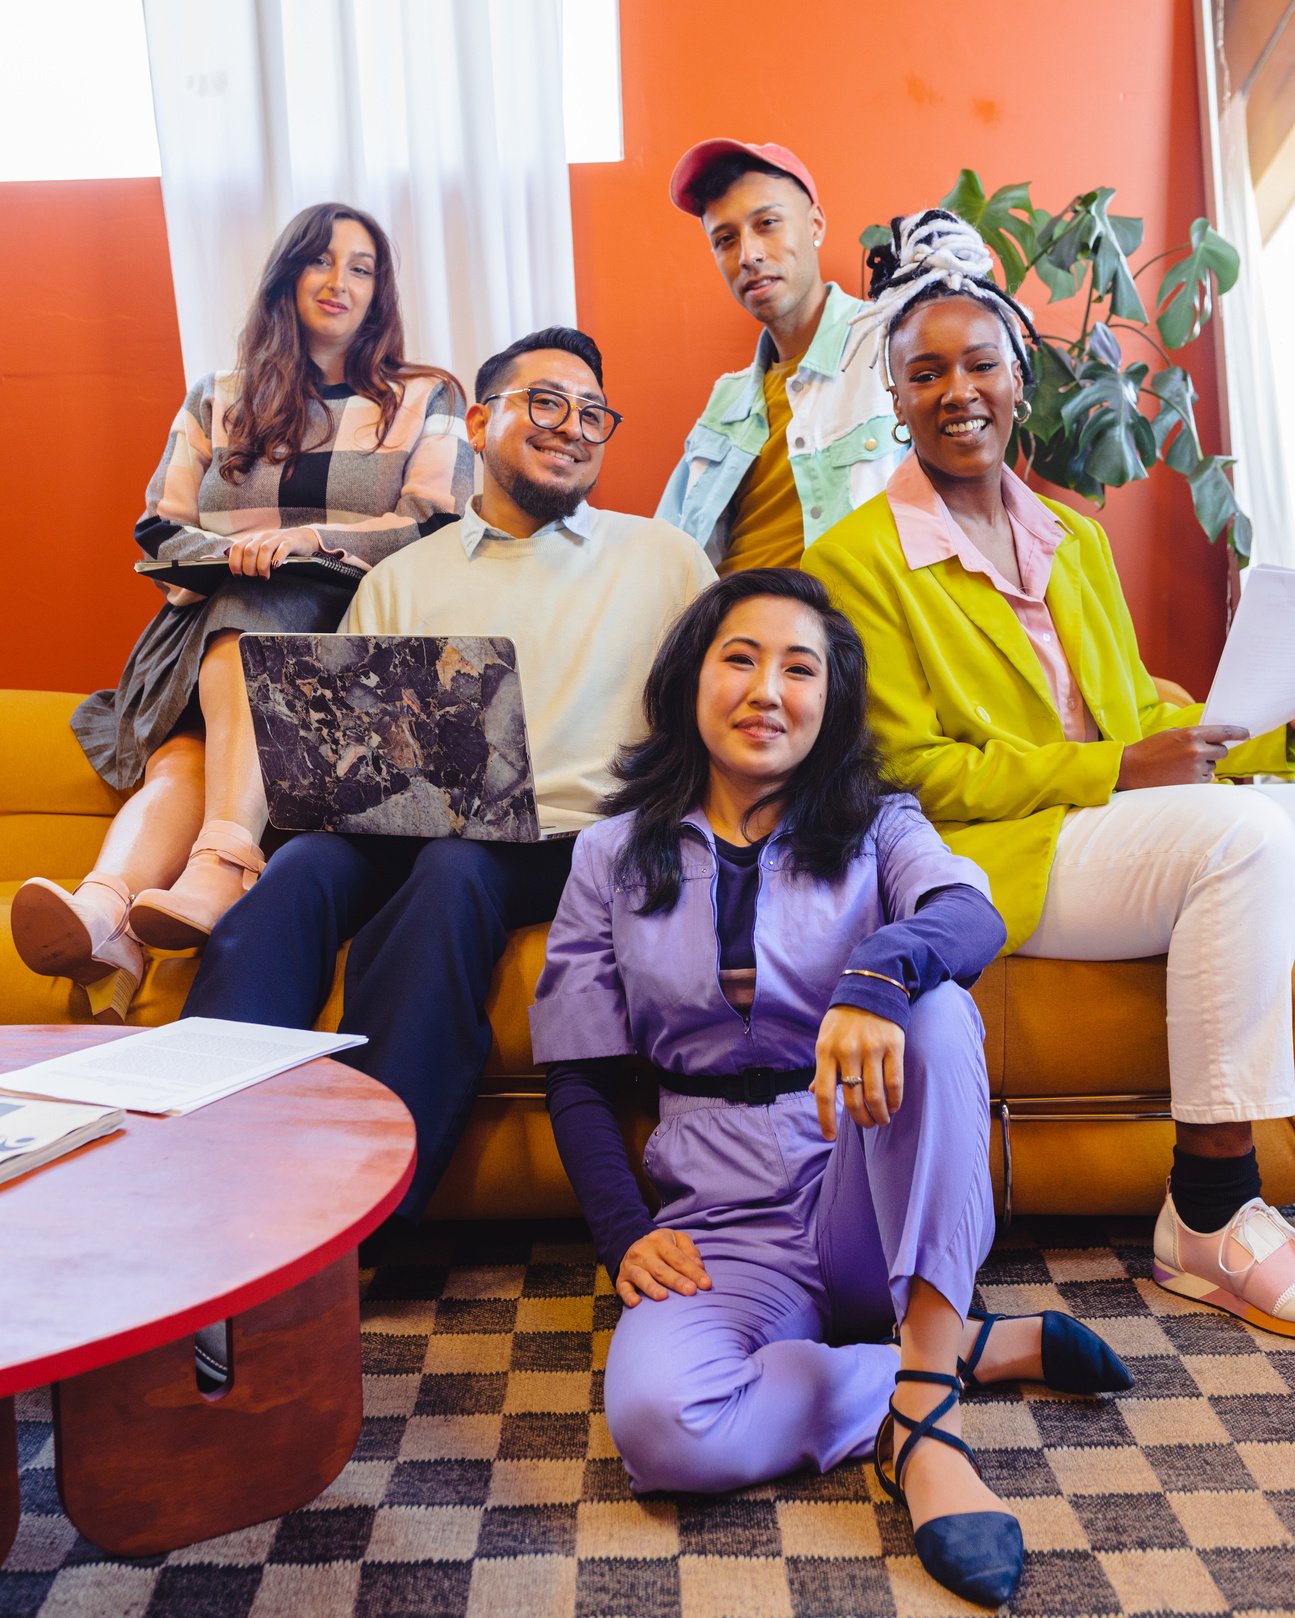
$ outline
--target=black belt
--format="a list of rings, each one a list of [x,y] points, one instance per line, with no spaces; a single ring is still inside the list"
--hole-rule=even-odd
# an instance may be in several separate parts
[[[748,1105],[769,1105],[780,1095],[807,1089],[815,1075],[815,1069],[776,1070],[768,1067],[750,1067],[734,1075],[681,1075],[657,1067],[653,1070],[660,1086],[679,1094],[695,1097],[723,1099]]]

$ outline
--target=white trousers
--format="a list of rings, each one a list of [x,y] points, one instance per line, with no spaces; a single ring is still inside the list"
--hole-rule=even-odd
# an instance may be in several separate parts
[[[1295,784],[1249,787],[1204,783],[1117,792],[1105,806],[1070,810],[1063,821],[1039,926],[1017,953],[1060,959],[1128,959],[1167,953],[1167,1029],[1173,1117],[1185,1123],[1203,1124],[1295,1115],[1295,1060],[1292,1049],[1292,970],[1295,948]]]

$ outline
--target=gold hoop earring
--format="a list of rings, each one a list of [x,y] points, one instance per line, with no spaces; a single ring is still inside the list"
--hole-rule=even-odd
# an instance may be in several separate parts
[[[1022,399],[1014,406],[1013,415],[1018,425],[1024,425],[1030,418],[1032,414],[1032,406],[1029,400]]]
[[[892,425],[891,432],[892,437],[896,443],[902,446],[906,446],[911,443],[911,433],[904,437],[900,437],[900,428],[906,424],[896,422]]]

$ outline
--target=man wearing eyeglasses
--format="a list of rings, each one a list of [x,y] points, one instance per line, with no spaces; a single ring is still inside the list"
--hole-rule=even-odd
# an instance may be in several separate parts
[[[671,201],[700,220],[717,267],[737,301],[763,328],[752,364],[718,378],[656,512],[691,533],[723,574],[756,566],[799,566],[802,553],[838,521],[883,489],[901,454],[892,435],[894,416],[875,358],[875,339],[862,339],[855,322],[867,306],[821,276],[819,256],[827,225],[814,180],[806,165],[786,147],[712,138],[690,148],[677,163],[670,182]]]
[[[463,515],[382,561],[362,581],[340,629],[359,634],[508,636],[515,643],[539,806],[596,819],[598,802],[611,784],[607,765],[620,744],[642,733],[642,689],[660,638],[681,609],[716,575],[692,539],[663,521],[596,509],[586,504],[621,416],[606,404],[600,352],[589,337],[568,328],[550,328],[522,339],[482,364],[467,417],[468,438],[483,463],[483,489]],[[439,1179],[464,1127],[491,1044],[484,1006],[493,971],[511,930],[552,919],[569,870],[572,842],[563,840],[527,844],[348,836],[319,832],[297,837],[274,853],[259,881],[215,928],[184,1012],[309,1028],[329,995],[337,947],[350,937],[342,1030],[369,1036],[347,1059],[394,1089],[414,1114],[419,1164],[399,1214],[416,1219]]]

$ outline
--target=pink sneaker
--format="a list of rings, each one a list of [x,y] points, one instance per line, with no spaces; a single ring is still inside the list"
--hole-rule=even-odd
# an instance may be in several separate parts
[[[1155,1228],[1153,1247],[1153,1278],[1169,1291],[1234,1314],[1253,1326],[1287,1336],[1295,1336],[1295,1229],[1277,1211],[1257,1197],[1244,1204],[1223,1228],[1206,1234],[1194,1232],[1181,1222],[1168,1191]]]

